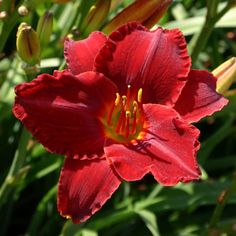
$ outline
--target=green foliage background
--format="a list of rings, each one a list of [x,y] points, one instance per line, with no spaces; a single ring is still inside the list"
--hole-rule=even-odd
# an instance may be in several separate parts
[[[2,0],[0,4],[0,11],[7,10],[8,17],[0,20],[0,187],[0,235],[79,235],[83,236],[112,235],[154,235],[179,235],[183,236],[200,235],[236,235],[236,178],[235,174],[236,162],[236,93],[234,92],[229,96],[230,102],[229,106],[212,117],[204,119],[197,125],[201,132],[201,149],[198,154],[198,159],[203,173],[202,180],[196,183],[180,184],[174,187],[163,187],[157,184],[151,176],[146,176],[142,181],[123,184],[102,209],[85,223],[79,225],[75,225],[60,216],[56,208],[57,181],[64,158],[60,156],[49,153],[28,134],[22,127],[19,121],[14,118],[11,111],[14,100],[14,86],[27,80],[25,72],[22,68],[22,62],[16,52],[15,44],[17,27],[20,23],[25,21],[35,28],[40,15],[49,9],[54,15],[54,28],[49,44],[42,48],[40,69],[40,73],[51,73],[63,63],[63,40],[70,32],[76,37],[83,37],[87,35],[78,36],[77,31],[91,6],[97,1],[93,0],[77,0],[64,4],[56,4],[49,0],[7,1]],[[193,58],[193,68],[212,70],[226,60],[236,55],[236,8],[232,6],[225,8],[229,3],[235,3],[235,1],[203,0],[180,0],[173,3],[158,24],[167,28],[179,27],[186,37],[190,52]],[[129,0],[118,1],[112,0],[113,4],[118,3],[109,13],[103,24],[104,24],[133,1]],[[29,10],[29,14],[23,17],[18,14],[17,9],[21,4],[25,4]],[[225,9],[224,16],[213,22],[206,19],[220,11]],[[16,155],[23,157],[21,162],[14,161]],[[28,74],[28,79],[33,76]]]

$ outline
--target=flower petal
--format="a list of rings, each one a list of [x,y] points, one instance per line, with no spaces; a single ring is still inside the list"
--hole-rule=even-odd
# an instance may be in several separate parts
[[[90,34],[90,35],[87,39],[76,41],[70,40],[66,40],[64,44],[64,54],[69,70],[75,75],[86,71],[90,71],[93,69],[94,59],[98,52],[104,44],[107,38],[106,37],[103,33],[99,32],[94,32]]]
[[[182,34],[178,29],[170,30],[165,30],[160,27],[154,31],[149,31],[141,25],[137,23],[128,23],[111,34],[105,44],[98,54],[95,60],[95,69],[104,74],[113,81],[118,86],[121,93],[124,95],[128,84],[137,89],[143,87],[143,103],[159,103],[172,106],[180,95],[181,91],[185,84],[190,68],[190,59],[187,53],[186,44],[185,40]],[[137,92],[134,88],[134,94]]]
[[[121,182],[108,164],[105,158],[101,159],[93,160],[81,160],[71,159],[67,158],[61,173],[59,184],[58,199],[58,209],[63,216],[71,218],[74,223],[82,222],[88,219],[92,215],[100,209],[116,190],[119,186]]]
[[[13,111],[16,117],[21,120],[30,132],[50,151],[60,154],[76,158],[88,155],[99,154],[103,149],[104,136],[103,131],[103,126],[97,118],[102,112],[106,112],[106,105],[115,101],[116,86],[102,75],[94,72],[86,72],[77,76],[74,76],[68,72],[54,73],[57,77],[45,74],[41,75],[29,83],[25,83],[17,86],[15,90],[17,94]]]
[[[181,115],[183,119],[190,123],[199,121],[203,117],[211,115],[215,112],[220,110],[229,102],[224,97],[216,92],[216,78],[210,73],[206,71],[191,70],[188,80],[174,108]]]
[[[195,159],[196,153],[199,147],[199,143],[197,139],[199,135],[199,131],[194,127],[184,122],[173,109],[160,105],[146,104],[144,106],[145,120],[145,126],[138,140],[127,146],[120,144],[108,144],[104,149],[106,155],[111,164],[123,180],[130,181],[140,180],[146,173],[152,173],[157,181],[161,184],[166,185],[174,185],[180,182],[186,182],[199,179],[200,172],[197,163]]]

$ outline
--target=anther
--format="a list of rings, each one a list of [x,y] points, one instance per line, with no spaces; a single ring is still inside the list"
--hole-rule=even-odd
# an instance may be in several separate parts
[[[120,102],[120,97],[119,93],[116,93],[116,95],[115,106],[119,106],[118,105]]]
[[[107,122],[109,126],[111,123],[112,116],[115,108],[116,107],[119,105],[120,101],[120,97],[119,93],[116,93],[116,99],[108,116],[108,118]]]
[[[138,104],[137,101],[134,100],[133,103],[133,113],[135,111],[136,112],[138,108]]]
[[[140,104],[142,101],[142,89],[141,87],[138,91],[137,99]]]
[[[122,101],[124,108],[127,102],[127,98],[124,94],[122,97]]]

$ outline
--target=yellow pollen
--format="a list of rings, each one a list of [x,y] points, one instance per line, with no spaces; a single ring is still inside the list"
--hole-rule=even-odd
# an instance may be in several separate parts
[[[123,98],[121,99],[126,101],[127,99],[128,98],[124,95],[121,97]]]
[[[131,112],[130,111],[126,111],[126,117],[131,117]]]
[[[116,95],[115,106],[119,106],[118,105],[120,102],[120,97],[119,93],[116,93]]]
[[[141,87],[138,91],[137,99],[140,104],[142,101],[142,91],[143,91]]]
[[[138,103],[135,101],[133,101],[133,113],[135,113],[137,111],[138,107]]]
[[[122,103],[125,109],[126,109],[127,99],[127,98],[124,94],[122,97]]]

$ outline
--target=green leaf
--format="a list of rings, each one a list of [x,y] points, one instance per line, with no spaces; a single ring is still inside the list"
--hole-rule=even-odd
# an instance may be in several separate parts
[[[226,181],[221,183],[217,181],[213,182],[204,181],[204,182],[184,184],[179,184],[174,187],[170,188],[165,188],[159,193],[158,197],[152,199],[148,198],[143,200],[138,201],[134,204],[134,208],[137,210],[147,209],[156,212],[160,213],[169,210],[182,210],[190,208],[195,209],[201,206],[208,205],[214,205],[219,195],[222,191],[230,186],[230,182]],[[236,193],[229,198],[229,203],[236,203]],[[209,188],[211,190],[209,193]]]
[[[158,229],[157,220],[155,214],[153,212],[146,210],[138,210],[136,211],[137,213],[141,218],[144,222],[147,228],[149,229],[153,236],[160,236],[159,230]]]
[[[78,234],[78,236],[98,236],[98,233],[95,231],[88,229],[84,229],[81,231],[82,232]],[[77,233],[76,235],[77,236]]]
[[[27,235],[40,235],[40,233],[39,233],[43,225],[44,220],[46,215],[47,215],[48,209],[49,208],[48,206],[50,202],[51,201],[55,201],[57,192],[57,185],[53,187],[45,194],[45,195],[39,203],[33,215],[27,231],[28,232]]]
[[[96,231],[86,228],[82,228],[82,226],[80,225],[66,224],[68,225],[66,233],[62,233],[61,236],[73,236],[71,235],[76,236],[98,236],[98,233]]]
[[[234,115],[230,115],[232,116],[227,117],[225,124],[214,133],[205,141],[201,144],[201,148],[198,153],[200,163],[203,164],[207,159],[216,146],[227,137],[235,131],[235,129],[232,129],[232,125],[234,120]]]
[[[164,25],[165,28],[169,28],[170,29],[174,28],[178,28],[182,31],[185,36],[191,35],[199,31],[202,25],[204,24],[205,16],[196,16],[189,18],[175,21],[171,21],[165,24]],[[236,27],[236,8],[232,8],[218,21],[215,27],[218,28]]]
[[[136,216],[136,214],[132,209],[126,210],[126,209],[122,211],[121,210],[117,210],[111,209],[112,210],[106,213],[108,214],[104,217],[96,218],[91,221],[86,226],[86,228],[93,229],[91,230],[99,231],[99,230],[111,227],[113,225],[117,224],[121,222],[125,222],[127,220]],[[62,236],[68,236],[75,235],[75,233],[80,233],[82,230],[83,224],[78,225],[72,224],[72,222],[71,221],[67,221],[64,226],[61,233]]]

